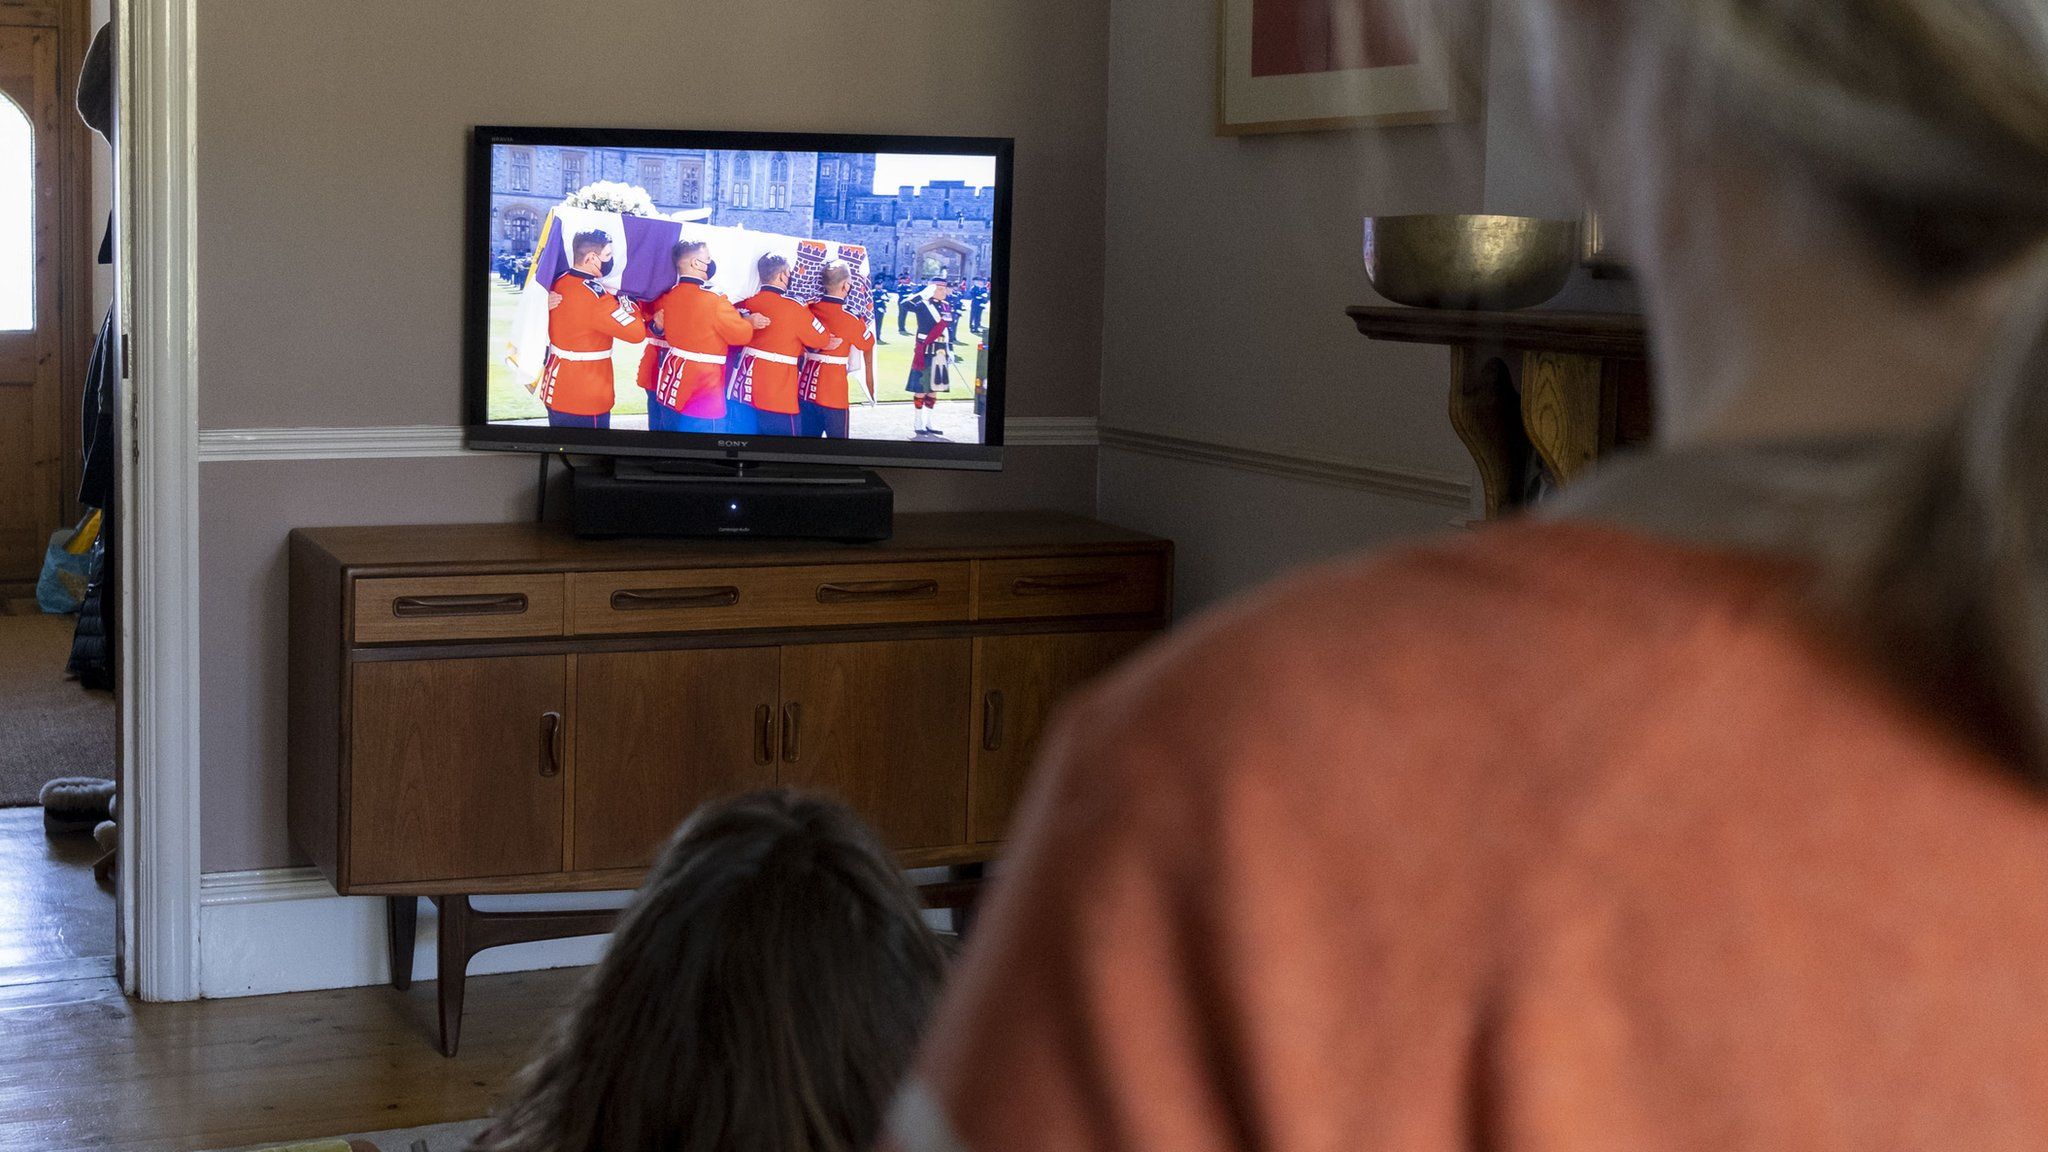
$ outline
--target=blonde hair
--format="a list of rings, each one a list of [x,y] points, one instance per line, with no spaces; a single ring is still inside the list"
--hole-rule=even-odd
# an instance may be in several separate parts
[[[1661,0],[1662,31],[1707,91],[1714,114],[1750,129],[1776,159],[1808,170],[1907,280],[1937,293],[2028,262],[2006,332],[1961,415],[1930,442],[1898,458],[1888,485],[1817,550],[1838,600],[1917,690],[1970,701],[1980,714],[1968,718],[1990,743],[2048,783],[2048,260],[2041,255],[2048,232],[2048,7],[2035,0]]]

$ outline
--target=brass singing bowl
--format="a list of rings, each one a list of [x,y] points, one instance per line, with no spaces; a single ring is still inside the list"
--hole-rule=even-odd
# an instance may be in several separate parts
[[[1510,310],[1534,306],[1555,297],[1564,287],[1579,258],[1578,222],[1508,216],[1443,214],[1372,217],[1365,221],[1364,260],[1370,283],[1383,297],[1401,304],[1437,309]]]

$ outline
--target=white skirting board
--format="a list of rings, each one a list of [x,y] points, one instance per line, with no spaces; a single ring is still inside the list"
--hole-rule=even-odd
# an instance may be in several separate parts
[[[314,868],[288,868],[208,874],[201,880],[200,935],[200,996],[215,999],[385,984],[389,982],[385,900],[381,897],[341,897]],[[591,965],[603,955],[609,935],[520,944],[487,950],[471,959],[470,976]],[[474,906],[482,910],[621,908],[632,897],[630,891],[474,898]],[[420,900],[413,977],[419,982],[436,978],[438,916],[431,902]],[[942,869],[912,872],[912,882],[931,882],[944,877]],[[945,913],[926,913],[938,928]]]
[[[201,879],[200,924],[200,994],[206,998],[228,998],[389,983],[385,900],[381,897],[340,897],[313,869],[274,869],[261,871],[208,874]],[[595,964],[610,937],[584,937],[507,946],[479,953],[468,966],[471,976]],[[623,906],[631,892],[475,898],[478,910],[599,908]],[[437,914],[431,902],[420,901],[413,979],[435,979]]]

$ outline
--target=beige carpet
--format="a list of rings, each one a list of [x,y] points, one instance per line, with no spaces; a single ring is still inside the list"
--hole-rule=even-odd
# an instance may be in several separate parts
[[[63,672],[69,656],[74,617],[38,614],[0,615],[0,808],[35,804],[39,788],[48,780],[65,776],[113,777],[115,769],[115,714],[112,693],[87,691]]]

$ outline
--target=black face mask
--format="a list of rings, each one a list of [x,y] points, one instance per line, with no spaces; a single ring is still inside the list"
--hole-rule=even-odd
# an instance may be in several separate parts
[[[612,274],[615,264],[615,259],[606,259],[601,265],[599,278],[607,278]]]
[[[706,267],[705,278],[707,282],[716,277],[717,267],[715,260],[708,262]]]

